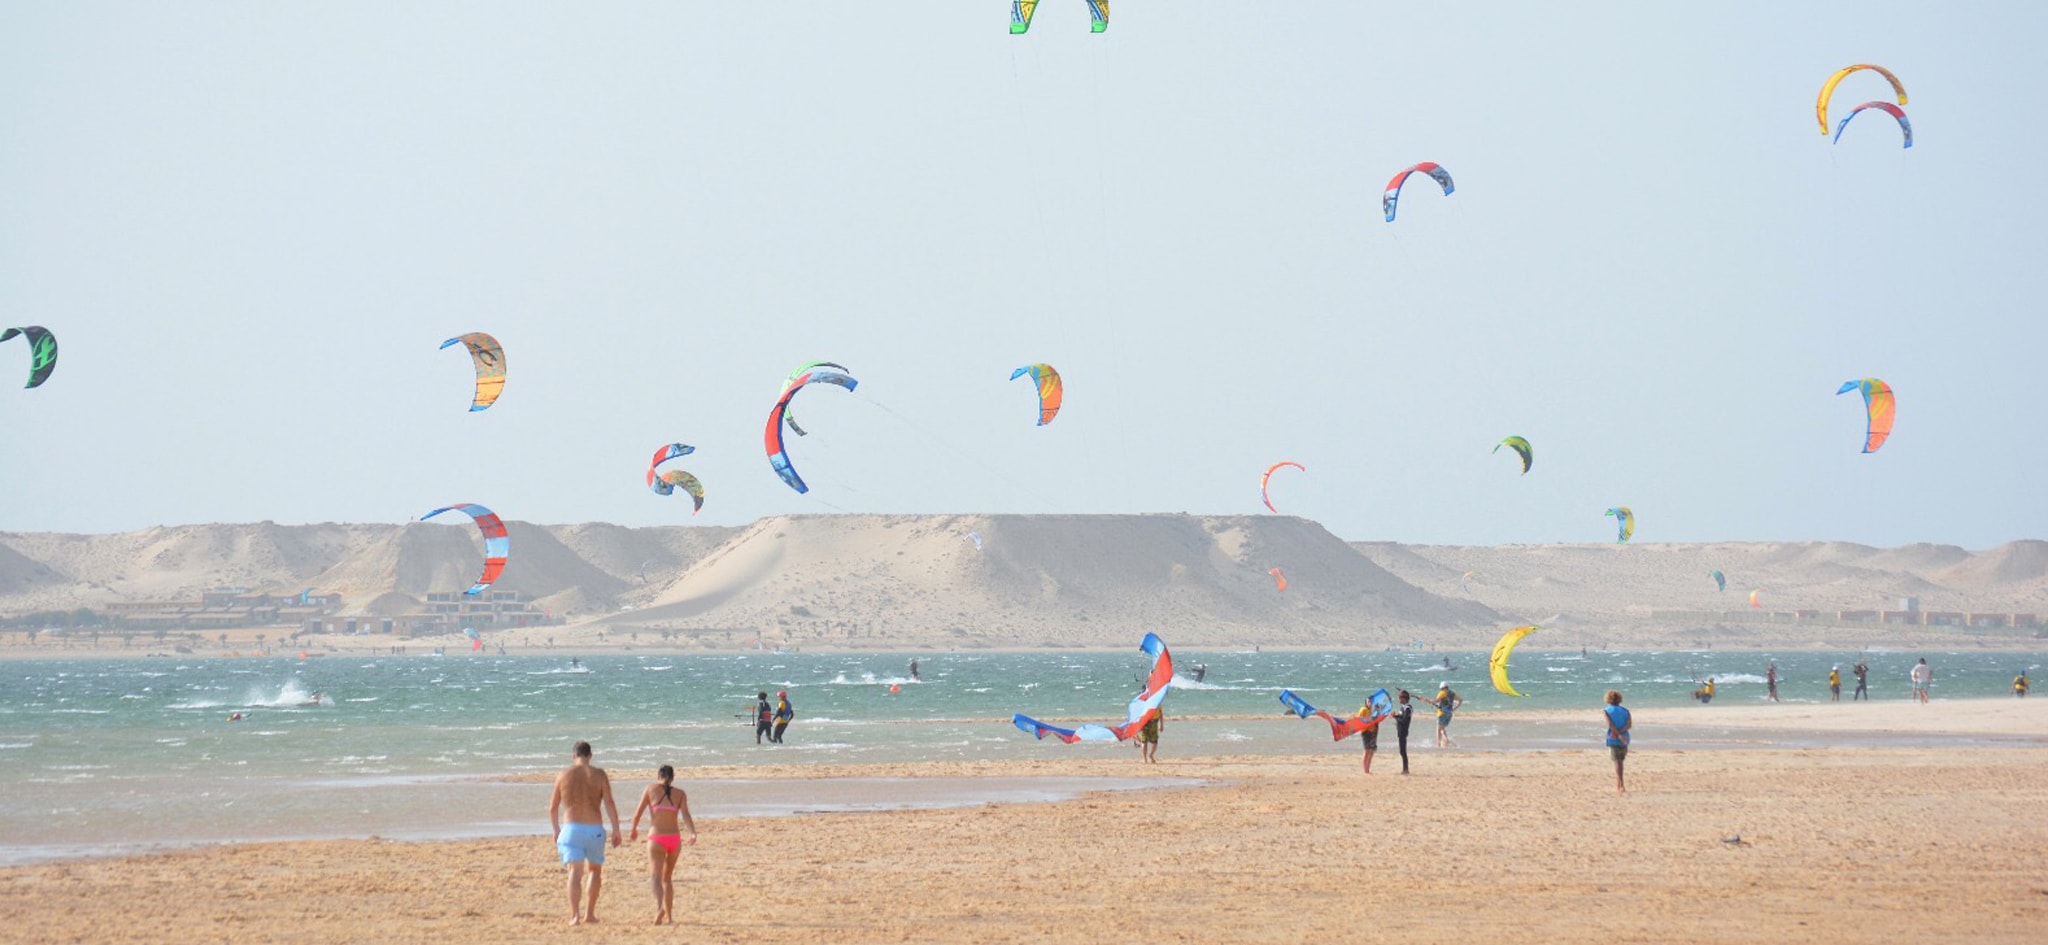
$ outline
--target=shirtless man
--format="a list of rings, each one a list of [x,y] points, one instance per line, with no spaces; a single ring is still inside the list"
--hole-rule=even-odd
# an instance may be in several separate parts
[[[606,835],[599,812],[601,806],[611,822],[610,846],[619,847],[622,837],[617,809],[607,774],[591,764],[592,750],[589,742],[579,741],[574,747],[572,764],[556,777],[549,805],[550,819],[561,861],[568,867],[568,896],[571,909],[571,924],[597,923],[596,907],[602,886],[602,870],[605,858]],[[585,864],[589,864],[588,907],[583,907]],[[567,823],[561,817],[566,807]]]

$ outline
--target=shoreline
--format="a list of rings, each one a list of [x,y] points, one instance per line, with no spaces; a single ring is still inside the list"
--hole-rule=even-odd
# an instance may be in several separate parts
[[[1170,756],[1148,770],[1124,757],[984,764],[992,777],[1050,770],[1209,782],[1191,791],[1094,793],[1052,803],[992,803],[960,808],[703,819],[703,843],[685,849],[677,874],[678,935],[741,945],[802,943],[1124,941],[1414,941],[1418,936],[1549,941],[1695,941],[1702,937],[1804,943],[1894,941],[1901,922],[1936,922],[1943,940],[2026,942],[2048,923],[2048,895],[2029,851],[2046,842],[2048,749],[1716,751],[1640,751],[1629,758],[1631,793],[1618,796],[1602,749],[1419,757],[1408,779],[1389,750],[1364,777],[1355,751],[1256,758]],[[18,928],[26,941],[436,941],[470,945],[559,941],[566,911],[551,839],[540,831],[499,840],[333,840],[248,844],[0,869],[0,912],[37,919]],[[649,914],[644,843],[611,850],[602,924],[573,934],[603,942],[644,937]],[[621,793],[637,796],[637,781],[621,779]]]

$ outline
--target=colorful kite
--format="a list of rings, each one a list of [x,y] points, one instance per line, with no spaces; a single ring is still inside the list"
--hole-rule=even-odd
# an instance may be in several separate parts
[[[685,444],[675,443],[656,449],[646,473],[646,484],[656,495],[667,496],[680,488],[692,497],[694,504],[693,515],[701,511],[704,501],[704,490],[702,484],[693,474],[679,469],[671,470],[657,474],[656,467],[668,460],[689,455],[695,452],[695,447]]]
[[[1060,409],[1063,401],[1063,382],[1058,372],[1048,364],[1035,363],[1014,369],[1010,381],[1028,375],[1036,382],[1040,409],[1038,425],[1050,424]]]
[[[465,627],[463,631],[464,635],[472,642],[472,653],[483,649],[484,645],[478,632],[473,628],[469,627]]]
[[[1269,570],[1269,575],[1274,578],[1276,586],[1276,591],[1283,592],[1287,589],[1288,583],[1282,569],[1277,566]]]
[[[1857,64],[1838,70],[1826,80],[1820,90],[1816,104],[1816,113],[1821,135],[1826,136],[1829,132],[1828,108],[1833,94],[1838,84],[1849,75],[1860,70],[1871,70],[1880,74],[1890,83],[1896,94],[1897,104],[1904,107],[1908,102],[1907,93],[1899,79],[1885,67],[1869,64]]]
[[[1395,221],[1397,205],[1401,190],[1410,175],[1418,171],[1427,174],[1441,186],[1443,195],[1450,196],[1454,191],[1454,185],[1451,177],[1447,171],[1439,165],[1432,162],[1422,162],[1401,171],[1390,180],[1383,194],[1383,209],[1386,222],[1391,223]]]
[[[1013,0],[1013,6],[1010,32],[1014,35],[1027,32],[1040,0]],[[1091,32],[1100,33],[1106,30],[1109,18],[1109,0],[1085,0],[1089,8],[1092,20]]]
[[[1892,431],[1895,415],[1895,399],[1892,389],[1884,381],[1874,378],[1846,381],[1838,390],[1837,395],[1860,390],[1866,403],[1867,419],[1866,437],[1862,453],[1874,453],[1883,445]]]
[[[0,334],[0,343],[20,335],[26,338],[31,354],[29,376],[26,388],[36,388],[50,376],[56,364],[58,347],[53,334],[41,326],[10,327]]]
[[[1470,583],[1470,579],[1477,573],[1473,571],[1465,571],[1460,579],[1460,587],[1462,592],[1469,595],[1473,592]]]
[[[467,595],[478,595],[496,581],[506,565],[509,554],[509,538],[506,526],[496,513],[479,504],[465,503],[435,509],[421,517],[422,522],[448,511],[460,511],[473,519],[484,539],[484,570],[474,584],[463,593]]]
[[[502,347],[493,336],[482,332],[473,332],[446,340],[439,347],[443,349],[459,343],[464,344],[472,357],[475,369],[475,391],[470,412],[481,411],[491,406],[500,395],[506,380],[506,362]]]
[[[1749,595],[1749,604],[1752,608],[1761,609],[1761,604],[1759,598],[1761,591],[1760,589],[1754,589]]]
[[[1635,523],[1635,517],[1628,506],[1607,509],[1604,515],[1616,517],[1618,530],[1617,543],[1626,543],[1632,536]]]
[[[1719,570],[1713,570],[1707,573],[1713,579],[1717,585],[1717,590],[1725,592],[1726,581],[1724,573]]]
[[[815,361],[804,364],[786,375],[784,387],[785,392],[802,375],[817,368],[828,368],[843,373],[850,374],[850,369],[830,361]],[[785,411],[785,420],[791,430],[800,436],[808,435],[798,424],[793,411]]]
[[[1021,714],[1013,715],[1013,723],[1017,728],[1042,740],[1049,735],[1069,744],[1079,741],[1123,741],[1135,736],[1145,724],[1158,717],[1173,678],[1172,659],[1164,643],[1154,634],[1148,632],[1140,643],[1140,650],[1153,656],[1154,663],[1142,689],[1128,705],[1127,721],[1121,725],[1085,724],[1069,729],[1044,724]]]
[[[1835,131],[1834,142],[1838,144],[1842,133],[1855,116],[1869,109],[1875,109],[1883,111],[1895,118],[1903,135],[1903,148],[1911,148],[1913,144],[1913,134],[1910,122],[1902,109],[1888,102],[1874,101],[1857,106],[1850,114],[1842,118]]]
[[[1277,510],[1272,503],[1268,491],[1269,483],[1272,476],[1276,471],[1284,467],[1291,467],[1305,472],[1305,467],[1298,463],[1291,461],[1282,461],[1272,465],[1262,474],[1260,489],[1262,501],[1269,510],[1277,514]]]
[[[784,445],[782,432],[788,407],[793,397],[808,385],[822,383],[838,386],[850,392],[856,388],[858,382],[849,375],[820,368],[803,374],[787,386],[771,410],[764,433],[764,443],[771,466],[785,483],[800,494],[808,492],[808,487],[794,469]]]
[[[1499,448],[1506,446],[1512,449],[1520,458],[1522,466],[1522,474],[1526,475],[1533,465],[1533,449],[1530,443],[1525,438],[1518,436],[1510,436],[1505,438],[1496,445],[1492,452],[1497,453]]]
[[[1350,736],[1376,727],[1394,712],[1393,701],[1383,687],[1369,697],[1368,705],[1362,706],[1358,714],[1352,717],[1340,719],[1323,710],[1315,708],[1290,691],[1282,689],[1278,700],[1299,718],[1321,717],[1330,724],[1333,741],[1340,741]]]
[[[1532,625],[1520,627],[1510,630],[1499,639],[1493,648],[1489,660],[1489,668],[1493,684],[1497,691],[1508,696],[1519,697],[1524,696],[1512,687],[1507,674],[1510,655],[1521,639],[1536,631],[1538,627]]]

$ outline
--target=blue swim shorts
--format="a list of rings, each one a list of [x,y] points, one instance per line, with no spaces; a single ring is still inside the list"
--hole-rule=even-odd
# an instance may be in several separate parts
[[[572,823],[564,824],[556,840],[562,864],[585,862],[602,866],[605,861],[606,836],[602,825]]]

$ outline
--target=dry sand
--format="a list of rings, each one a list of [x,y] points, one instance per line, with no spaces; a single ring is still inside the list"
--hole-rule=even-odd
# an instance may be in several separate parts
[[[651,930],[643,847],[615,851],[599,926],[568,930],[561,874],[548,838],[415,844],[367,841],[268,844],[0,870],[0,910],[10,942],[522,942],[670,940],[739,943],[997,942],[1826,942],[2040,942],[2048,931],[2048,749],[1672,751],[1641,742],[1629,760],[1630,794],[1616,797],[1605,750],[1514,753],[1415,752],[1415,775],[1401,778],[1390,731],[1371,777],[1361,775],[1355,742],[1296,757],[1175,758],[1169,729],[1161,764],[1147,770],[1130,751],[1045,762],[781,770],[780,775],[1138,775],[1207,781],[1207,787],[959,809],[708,821],[678,870],[679,928]],[[1945,719],[1954,731],[2048,734],[2041,702],[1983,700],[1932,705],[1880,704],[1852,716],[1869,732]],[[1825,707],[1717,707],[1657,720],[1665,724],[1830,724]]]

